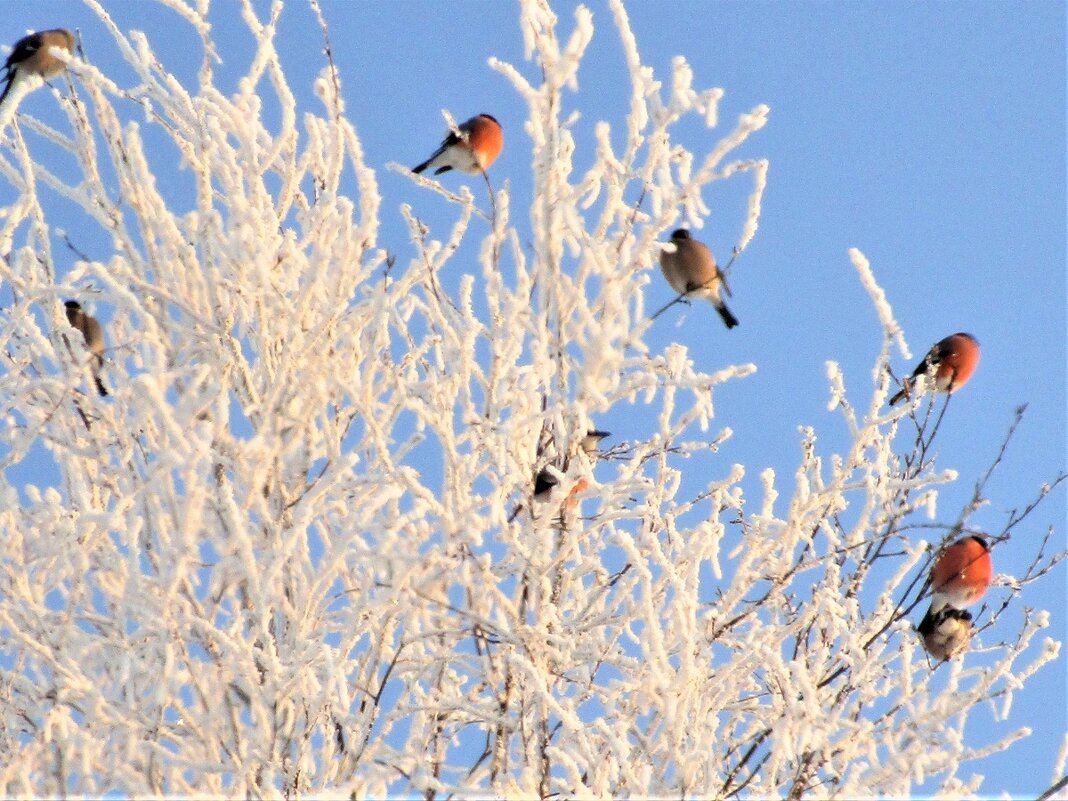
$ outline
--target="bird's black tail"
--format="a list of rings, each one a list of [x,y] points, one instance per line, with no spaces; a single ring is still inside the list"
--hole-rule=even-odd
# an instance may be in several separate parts
[[[96,387],[99,394],[103,397],[107,397],[109,394],[107,390],[101,380],[99,376],[94,376],[95,380]]]
[[[911,385],[910,380],[906,378],[902,389],[889,399],[888,404],[889,406],[893,406],[910,395]]]
[[[739,325],[739,321],[731,312],[725,304],[721,303],[715,306],[717,310],[727,328],[730,329]]]
[[[427,160],[412,169],[412,172],[419,174],[425,171],[435,159],[437,159],[444,151],[445,147],[439,147]],[[445,167],[435,171],[435,174],[439,174],[452,168],[450,167]]]

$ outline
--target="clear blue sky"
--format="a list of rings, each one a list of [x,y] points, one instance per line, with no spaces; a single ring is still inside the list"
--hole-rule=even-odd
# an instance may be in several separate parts
[[[991,503],[972,518],[973,524],[999,530],[1010,509],[1024,505],[1065,466],[1066,438],[1065,4],[1058,2],[999,3],[692,2],[632,3],[629,12],[643,60],[667,81],[672,57],[682,53],[693,66],[697,88],[723,87],[719,130],[691,127],[690,149],[703,153],[745,112],[761,102],[771,106],[770,122],[737,154],[771,161],[759,232],[732,274],[733,310],[742,324],[728,334],[710,309],[696,307],[663,317],[647,341],[655,349],[677,339],[693,348],[701,370],[754,361],[758,374],[717,391],[714,430],[725,424],[736,430],[724,458],[748,465],[746,492],[759,499],[759,470],[773,466],[787,494],[800,455],[798,425],[815,425],[824,455],[846,447],[839,415],[827,411],[826,359],[841,363],[854,402],[866,402],[882,331],[848,259],[848,247],[866,253],[918,360],[932,343],[955,330],[971,331],[982,342],[982,363],[967,389],[954,398],[938,444],[940,466],[960,470],[961,481],[942,492],[938,518],[952,520],[993,458],[1016,406],[1029,403],[1027,416],[988,492]],[[461,119],[479,112],[491,112],[505,126],[506,150],[490,172],[496,183],[511,181],[515,224],[527,224],[518,200],[530,194],[530,154],[523,102],[486,61],[491,55],[519,66],[532,79],[511,3],[323,2],[348,108],[372,166],[423,161],[443,133],[442,107]],[[1066,660],[1063,654],[1018,697],[1003,731],[1032,725],[1036,735],[985,764],[984,794],[1031,795],[1045,787],[1065,730]],[[568,100],[584,116],[576,131],[580,148],[590,146],[596,120],[622,125],[630,91],[615,28],[606,7],[593,3],[596,36],[580,73],[579,93]],[[88,58],[104,70],[125,70],[107,33],[89,10],[75,2],[5,5],[6,39],[12,42],[29,29],[79,26]],[[110,4],[118,26],[144,30],[165,65],[191,87],[199,64],[187,56],[197,44],[169,10],[147,3]],[[321,67],[318,30],[303,3],[293,2],[283,16],[281,42],[291,84],[305,107],[320,111],[309,85]],[[406,177],[382,170],[379,176],[384,197],[382,247],[403,247],[407,237],[397,207],[411,201],[430,225],[444,225],[452,213],[433,196],[420,196]],[[996,571],[1019,574],[1034,551],[1029,542],[1053,524],[1064,547],[1066,511],[1063,487],[994,554]],[[724,257],[736,240],[750,183],[746,179],[706,196],[714,214],[697,235]],[[222,86],[246,65],[250,40],[233,2],[216,5],[216,35],[230,64],[219,69]],[[1028,591],[1023,603],[1053,612],[1052,636],[1064,640],[1067,624],[1064,564],[1050,579]],[[622,440],[639,433],[643,421],[623,416],[596,422]],[[651,310],[673,296],[655,273],[645,301]],[[557,3],[566,39],[573,5]],[[895,357],[898,374],[914,363]]]

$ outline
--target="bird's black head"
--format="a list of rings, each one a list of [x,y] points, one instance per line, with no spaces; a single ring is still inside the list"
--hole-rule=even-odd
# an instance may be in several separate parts
[[[596,453],[598,447],[601,440],[609,436],[609,432],[594,429],[587,431],[581,442],[581,446],[587,453],[592,454]]]
[[[671,240],[687,240],[691,238],[688,229],[681,228],[674,231],[671,235]]]
[[[72,311],[81,311],[81,306],[79,302],[72,300],[67,300],[64,304],[67,310]]]
[[[484,113],[483,112],[480,116],[490,120],[491,121],[499,126],[500,125],[498,121],[492,115]]]
[[[550,491],[559,483],[558,479],[543,469],[536,477],[535,481],[534,494],[537,496],[541,496]]]

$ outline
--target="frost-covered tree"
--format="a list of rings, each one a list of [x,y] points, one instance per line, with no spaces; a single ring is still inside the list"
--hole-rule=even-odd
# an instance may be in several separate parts
[[[968,532],[988,475],[977,476],[973,502],[944,521],[938,487],[958,478],[932,451],[944,398],[888,409],[890,351],[902,334],[863,254],[851,258],[882,322],[884,343],[866,399],[850,399],[836,364],[827,366],[833,404],[853,437],[846,453],[821,455],[816,430],[804,431],[797,473],[787,482],[765,470],[762,498],[744,497],[744,467],[711,460],[730,437],[729,419],[710,432],[717,389],[752,374],[754,364],[698,371],[688,342],[651,350],[644,287],[672,228],[700,224],[710,185],[746,181],[750,199],[737,253],[756,235],[769,164],[732,155],[769,121],[764,105],[725,125],[717,112],[722,90],[698,90],[681,56],[665,82],[643,65],[621,2],[610,3],[632,88],[623,131],[601,122],[593,142],[572,135],[575,74],[594,32],[589,12],[579,8],[567,33],[544,1],[525,0],[519,10],[528,64],[492,63],[528,105],[534,197],[521,201],[504,185],[413,178],[403,247],[379,242],[382,196],[342,102],[325,24],[319,110],[298,109],[276,52],[280,3],[261,20],[249,3],[243,11],[258,48],[235,94],[215,88],[210,26],[195,7],[169,2],[204,39],[198,85],[182,86],[155,57],[145,35],[121,30],[90,0],[137,78],[122,86],[79,55],[50,91],[67,118],[61,131],[7,108],[0,171],[16,196],[1,219],[5,306],[0,312],[0,791],[7,795],[440,796],[905,796],[933,777],[942,796],[968,796],[981,790],[971,767],[1027,733],[996,729],[974,746],[962,734],[971,710],[992,702],[1001,706],[1060,650],[1052,639],[1026,653],[1048,620],[1044,611],[1001,617],[1060,556],[1037,546],[1027,575],[1001,576],[977,622],[972,651],[940,666],[927,658],[912,627],[925,607],[926,575],[940,545]],[[94,392],[91,357],[63,315],[66,297],[107,312],[107,399]],[[83,210],[115,255],[58,269],[57,248],[77,253],[83,232],[58,231],[45,209],[54,196]],[[585,432],[626,404],[644,406],[648,429],[592,459],[580,445]],[[12,483],[11,473],[37,448],[55,460],[55,486]],[[724,131],[707,153],[690,153],[672,134],[687,116]],[[455,210],[451,230],[431,230],[418,208],[435,191]],[[1051,487],[1043,488],[990,537],[996,549]],[[714,476],[697,495],[682,494],[682,469]],[[265,96],[281,111],[273,128],[264,119]],[[534,499],[539,472],[556,483]],[[444,268],[463,277],[449,289],[439,278]]]

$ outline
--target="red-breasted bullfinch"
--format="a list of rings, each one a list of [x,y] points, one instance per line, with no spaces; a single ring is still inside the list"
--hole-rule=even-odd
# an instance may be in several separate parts
[[[740,324],[727,307],[722,297],[724,290],[729,297],[730,291],[710,249],[704,244],[691,238],[688,229],[678,229],[671,234],[671,241],[675,246],[675,252],[661,251],[660,258],[661,269],[670,286],[681,295],[707,298],[714,306],[728,329]]]
[[[104,362],[105,344],[102,327],[95,318],[84,312],[78,301],[68,300],[65,304],[67,318],[70,325],[81,332],[84,338],[86,348],[92,356],[91,370],[100,396],[107,396],[108,393],[101,380],[99,374]]]
[[[542,468],[535,477],[533,499],[536,506],[540,506],[549,500],[553,489],[560,481],[546,468]],[[610,435],[609,431],[591,430],[584,435],[580,445],[590,462],[595,461],[599,453],[599,442]],[[577,502],[578,496],[590,485],[586,477],[580,477],[571,489],[563,503],[563,508],[572,508]],[[513,520],[523,508],[523,504],[518,504],[512,513],[508,521]],[[566,472],[568,465],[566,460],[560,466],[561,472]]]
[[[973,535],[956,541],[941,552],[931,570],[932,599],[930,607],[918,629],[922,633],[929,631],[935,626],[939,614],[946,608],[961,610],[979,600],[985,593],[992,579],[992,562],[988,545],[982,537]]]
[[[52,55],[51,48],[57,48],[65,50],[69,53],[73,52],[75,41],[73,34],[66,29],[55,29],[33,33],[22,38],[14,46],[4,65],[6,85],[0,97],[1,105],[16,82],[30,75],[36,75],[46,80],[60,74],[66,67],[64,62]]]
[[[498,158],[503,146],[503,131],[497,120],[489,114],[481,114],[458,125],[461,136],[451,131],[431,157],[411,170],[418,174],[433,166],[435,176],[455,168],[466,173],[477,174],[486,170]]]
[[[978,341],[971,334],[960,332],[949,336],[935,344],[909,377],[904,380],[902,389],[889,399],[889,405],[893,405],[910,395],[917,380],[920,376],[933,374],[935,391],[952,394],[966,383],[974,371],[980,359],[980,349]]]
[[[547,500],[553,488],[557,485],[558,481],[548,470],[543,468],[538,474],[535,480],[534,497],[535,501],[542,501]],[[581,445],[582,449],[591,460],[596,458],[599,452],[599,441],[611,435],[608,431],[590,430],[583,438]],[[582,477],[568,495],[567,506],[573,505],[575,496],[588,487],[588,481]]]

